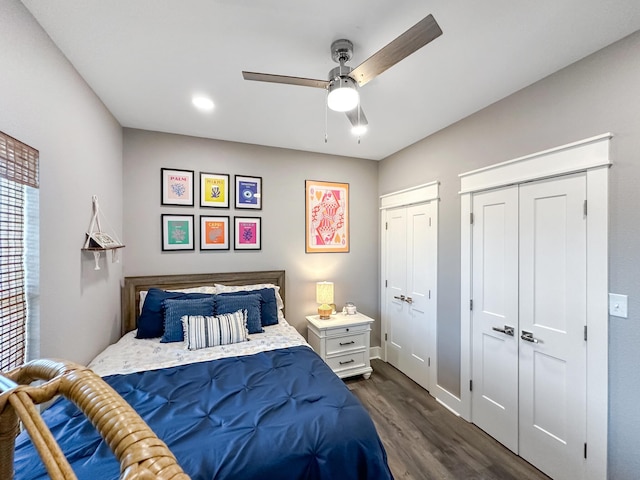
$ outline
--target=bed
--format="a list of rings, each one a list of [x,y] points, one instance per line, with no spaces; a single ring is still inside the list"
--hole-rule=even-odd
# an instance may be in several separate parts
[[[131,405],[172,452],[185,472],[193,479],[392,479],[385,451],[370,417],[357,399],[286,320],[284,306],[285,293],[284,270],[220,274],[176,275],[125,278],[122,296],[122,338],[95,358],[89,366]],[[163,305],[165,315],[163,341],[170,332],[169,314],[176,305],[199,309],[215,294],[215,302],[235,304],[241,295],[253,303],[259,296],[262,319],[269,317],[268,325],[255,325],[247,340],[205,348],[189,349],[203,339],[192,332],[204,332],[219,340],[225,331],[219,322],[206,326],[213,318],[208,315],[182,315],[184,341],[162,342],[157,338],[136,338],[144,328],[146,315],[159,295],[166,295]],[[117,479],[120,475],[119,465],[106,443],[71,402],[61,398],[44,412],[43,416],[79,479]],[[48,478],[28,435],[21,434],[16,441],[14,478],[22,480]],[[242,313],[247,323],[249,314],[255,303],[238,311],[221,314],[217,320],[232,322]],[[276,301],[276,316],[273,320],[273,309],[272,294]],[[185,325],[192,320],[196,326],[192,331]]]

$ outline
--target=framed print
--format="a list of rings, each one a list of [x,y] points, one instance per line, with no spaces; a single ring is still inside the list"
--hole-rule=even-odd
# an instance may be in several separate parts
[[[234,249],[239,250],[261,250],[261,218],[257,217],[234,217],[235,230],[235,238]]]
[[[335,252],[349,252],[349,184],[306,180],[305,184],[306,200],[306,219],[305,223],[306,231],[306,253]]]
[[[194,250],[194,215],[185,215],[161,214],[162,230],[162,251],[185,250]]]
[[[262,177],[257,177],[235,175],[235,209],[254,209],[258,210],[262,209],[262,198],[261,194],[262,184]]]
[[[200,207],[208,207],[229,208],[229,175],[225,174],[219,174],[200,172]]]
[[[200,216],[200,250],[230,250],[229,237],[229,216]]]
[[[194,206],[194,172],[190,170],[180,170],[161,168],[161,205],[169,205]]]

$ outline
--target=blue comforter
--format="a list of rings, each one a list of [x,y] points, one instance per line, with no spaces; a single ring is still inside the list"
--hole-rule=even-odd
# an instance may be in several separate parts
[[[158,436],[168,444],[184,470],[194,479],[372,479],[379,480],[392,478],[386,459],[386,454],[369,415],[344,384],[310,348],[301,346],[243,356],[131,374],[105,377],[106,381],[137,410]],[[43,414],[79,479],[119,479],[119,465],[108,447],[93,427],[72,403],[62,398]],[[18,480],[47,478],[46,472],[29,438],[23,432],[16,442],[15,469]]]

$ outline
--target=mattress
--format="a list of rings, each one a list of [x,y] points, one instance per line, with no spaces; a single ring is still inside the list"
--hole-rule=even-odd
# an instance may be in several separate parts
[[[191,351],[186,349],[185,342],[162,343],[157,339],[135,339],[136,331],[129,332],[116,343],[108,347],[88,365],[94,372],[101,376],[116,374],[123,374],[156,369],[235,356],[249,355],[265,351],[295,346],[308,345],[304,338],[282,317],[278,324],[264,327],[265,333],[249,335],[249,341]]]

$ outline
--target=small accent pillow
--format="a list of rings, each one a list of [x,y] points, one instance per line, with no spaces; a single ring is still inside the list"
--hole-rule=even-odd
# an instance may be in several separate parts
[[[194,299],[166,299],[163,301],[164,313],[164,333],[160,343],[182,342],[184,338],[183,326],[181,320],[182,316],[197,315],[214,315],[215,301],[213,295],[208,298]]]
[[[274,325],[278,323],[278,312],[277,303],[275,295],[275,289],[271,288],[263,288],[265,289],[260,289],[248,291],[239,291],[224,293],[219,293],[217,296],[218,298],[226,296],[251,295],[259,294],[262,298],[261,309],[261,313],[260,317],[262,326]]]
[[[182,318],[184,330],[184,336],[189,350],[193,350],[216,346],[242,342],[247,340],[246,315],[246,309],[229,314],[225,314],[214,316],[186,316]]]
[[[201,286],[199,287],[194,287],[182,289],[170,289],[165,291],[173,292],[190,293],[198,293],[213,294],[217,293],[215,286]],[[144,290],[139,292],[139,316],[142,312],[143,308],[146,297],[148,290]]]
[[[247,327],[249,334],[261,333],[264,332],[261,321],[261,310],[262,296],[258,294],[242,295],[216,295],[215,300],[215,315],[232,313],[243,309],[247,311]]]
[[[270,283],[265,283],[261,284],[254,284],[248,285],[232,286],[220,284],[213,284],[217,291],[214,293],[228,293],[242,291],[247,291],[260,290],[266,288],[271,288],[275,290],[275,294],[277,303],[277,307],[280,311],[284,308],[284,304],[280,294],[280,286]]]
[[[147,293],[142,311],[137,321],[137,333],[136,338],[141,339],[162,337],[164,329],[164,313],[162,303],[165,299],[171,299],[202,298],[213,297],[210,294],[194,293],[170,292],[154,288],[150,288]]]

